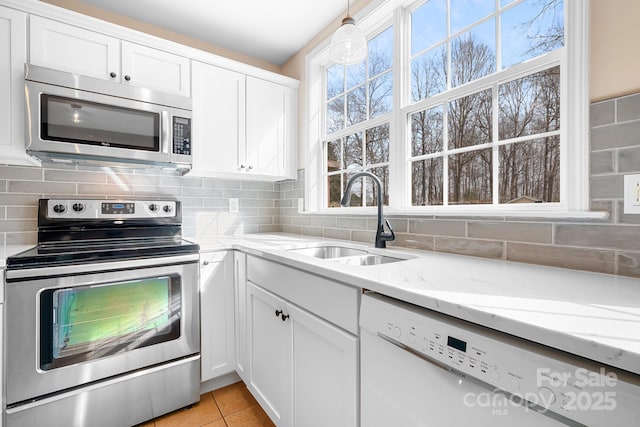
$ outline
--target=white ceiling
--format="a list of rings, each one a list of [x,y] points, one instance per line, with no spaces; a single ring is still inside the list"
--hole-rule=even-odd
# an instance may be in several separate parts
[[[334,20],[338,18],[346,11],[347,0],[148,0],[81,0],[82,2],[198,39],[280,66]]]

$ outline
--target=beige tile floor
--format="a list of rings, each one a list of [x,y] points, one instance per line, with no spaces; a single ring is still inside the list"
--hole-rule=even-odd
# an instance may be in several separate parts
[[[189,408],[178,410],[140,425],[137,427],[199,427],[203,426],[210,427],[276,427],[247,389],[244,383],[239,382],[223,388],[201,395],[198,403]]]

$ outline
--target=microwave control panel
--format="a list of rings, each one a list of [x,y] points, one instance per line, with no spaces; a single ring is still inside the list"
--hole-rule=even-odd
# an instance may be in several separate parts
[[[191,119],[175,116],[173,116],[173,146],[172,150],[174,154],[187,155],[191,155]]]

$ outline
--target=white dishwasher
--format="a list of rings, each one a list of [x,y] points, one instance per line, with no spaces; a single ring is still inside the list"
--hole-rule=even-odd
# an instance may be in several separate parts
[[[640,376],[601,365],[594,362],[429,310],[373,293],[363,295],[360,318],[361,334],[361,426],[444,427],[514,427],[580,426],[599,427],[622,426],[640,426]]]

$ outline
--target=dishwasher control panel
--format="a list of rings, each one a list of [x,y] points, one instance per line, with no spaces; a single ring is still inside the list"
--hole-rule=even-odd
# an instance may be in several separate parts
[[[376,294],[370,293],[362,297],[360,324],[363,333],[367,331],[412,354],[440,367],[461,378],[481,385],[490,392],[502,394],[513,404],[521,404],[532,410],[563,420],[570,420],[588,425],[601,425],[593,422],[599,417],[609,422],[614,410],[616,419],[624,419],[631,423],[618,425],[631,425],[639,419],[637,409],[640,404],[640,380],[635,376],[636,383],[621,382],[618,372],[589,360],[578,357],[433,311]]]

